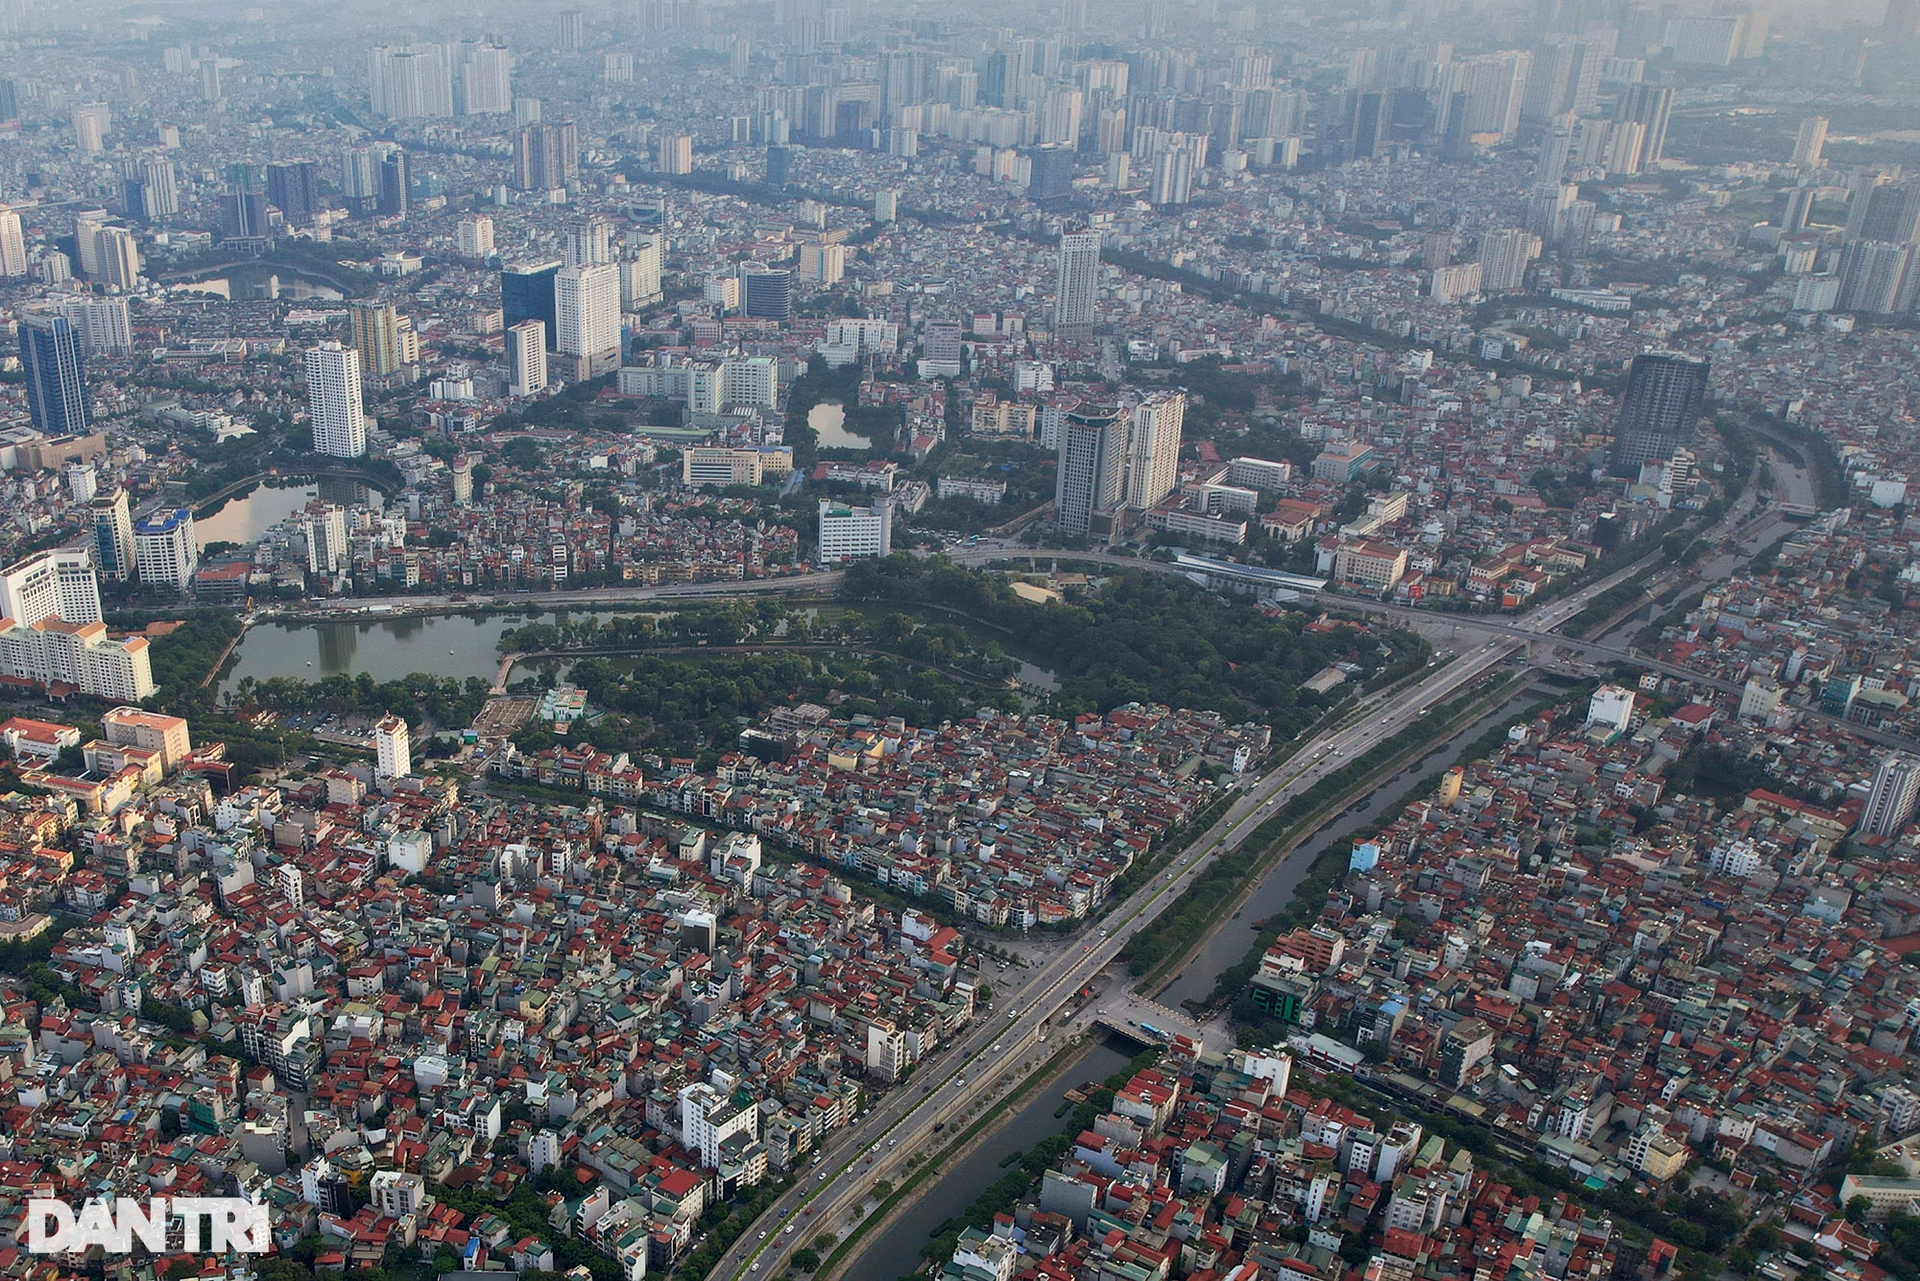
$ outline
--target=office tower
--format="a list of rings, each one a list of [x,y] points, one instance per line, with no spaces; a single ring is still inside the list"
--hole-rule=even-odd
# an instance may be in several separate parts
[[[492,43],[466,42],[460,48],[460,64],[455,80],[455,107],[461,115],[507,113],[512,107],[511,78],[512,59],[508,49]]]
[[[889,497],[879,497],[868,507],[855,507],[827,499],[818,500],[818,526],[819,560],[822,565],[840,564],[852,560],[888,556],[891,550],[892,503]]]
[[[783,146],[769,146],[766,151],[766,184],[777,189],[785,187],[789,179],[791,156],[790,148]]]
[[[1096,151],[1107,156],[1127,151],[1127,129],[1128,113],[1124,106],[1101,107],[1096,120],[1094,141]]]
[[[373,213],[377,205],[380,192],[380,166],[385,154],[385,145],[346,148],[342,154],[342,192],[348,209],[358,217]]]
[[[397,716],[388,715],[376,722],[373,728],[376,751],[376,778],[390,779],[407,777],[411,772],[409,731],[406,722]]]
[[[567,51],[578,51],[584,47],[584,13],[579,10],[568,10],[559,14],[557,18],[557,32],[559,47]]]
[[[1370,159],[1376,155],[1385,139],[1393,96],[1392,91],[1371,91],[1356,95],[1350,152],[1353,159]]]
[[[1859,824],[1859,831],[1873,836],[1894,837],[1910,821],[1920,800],[1920,759],[1895,751],[1878,764]]]
[[[1819,168],[1823,162],[1823,151],[1828,132],[1829,122],[1826,117],[1812,116],[1801,121],[1796,140],[1792,161],[1796,165],[1811,168]]]
[[[191,510],[186,508],[162,509],[148,515],[135,525],[136,565],[142,584],[171,587],[182,590],[189,586],[198,564],[198,548]]]
[[[308,159],[267,165],[266,190],[269,203],[280,210],[285,220],[292,225],[305,225],[319,209],[319,185],[315,162]]]
[[[876,223],[887,224],[896,221],[898,193],[892,189],[883,189],[876,192],[874,197],[873,218]]]
[[[142,206],[139,212],[141,216],[149,221],[176,216],[179,212],[177,180],[175,166],[171,159],[163,156],[153,156],[141,161]]]
[[[471,506],[473,486],[472,458],[465,454],[458,454],[452,461],[449,468],[452,487],[452,496],[455,506]],[[544,349],[542,351],[542,377],[544,377]],[[545,341],[541,340],[537,345],[543,349]]]
[[[458,250],[462,257],[472,260],[484,260],[492,255],[494,248],[494,224],[492,218],[482,215],[471,215],[462,219],[458,226],[457,237]]]
[[[516,128],[540,123],[542,119],[542,99],[516,95],[513,100],[513,115]]]
[[[7,206],[0,205],[0,279],[12,279],[26,276],[28,269],[28,263],[21,219],[18,212]]]
[[[559,259],[522,261],[505,265],[501,273],[503,324],[507,329],[529,318],[541,321],[550,340],[557,338],[557,318],[555,306],[555,280],[563,264]]]
[[[110,111],[107,104],[95,102],[77,105],[71,111],[71,121],[77,145],[83,154],[99,154],[104,148],[104,139],[110,128]]]
[[[90,410],[84,384],[84,368],[79,342],[72,325],[65,316],[31,313],[22,316],[19,323],[19,338],[29,412],[34,425],[48,436],[87,435],[90,429]]]
[[[619,302],[619,271],[611,264],[560,268],[554,278],[554,291],[556,326],[555,347],[559,353],[577,358],[576,364],[585,361],[591,377],[617,365],[621,354],[621,314]]]
[[[1664,148],[1672,107],[1673,89],[1669,86],[1638,82],[1628,85],[1616,105],[1615,121],[1633,121],[1647,127],[1639,163],[1640,170],[1652,170],[1664,157]]]
[[[1494,229],[1482,233],[1477,260],[1483,267],[1482,288],[1489,293],[1516,290],[1524,287],[1526,268],[1539,254],[1539,241],[1537,236],[1521,229]]]
[[[357,301],[350,306],[352,344],[362,372],[365,376],[384,377],[397,373],[405,362],[402,342],[400,317],[392,303],[377,301]]]
[[[1095,305],[1099,279],[1101,238],[1099,232],[1070,232],[1062,234],[1056,274],[1056,295],[1054,321],[1056,335],[1062,339],[1075,340],[1091,337],[1095,318]]]
[[[1854,195],[1845,234],[1847,240],[1877,241],[1898,244],[1920,243],[1920,179],[1902,182],[1881,182]]]
[[[546,352],[547,346],[545,324],[538,319],[526,319],[504,330],[505,352],[510,384],[509,393],[516,396],[532,395],[547,386]]]
[[[740,275],[741,314],[746,317],[785,322],[792,317],[792,274],[789,270],[766,268],[756,263],[742,264]]]
[[[1177,483],[1179,454],[1186,401],[1185,393],[1176,391],[1154,392],[1135,407],[1132,415],[1127,488],[1127,506],[1140,511],[1151,509],[1171,493]]]
[[[55,310],[70,322],[83,355],[89,357],[131,356],[133,348],[128,300],[124,297],[99,297],[83,296],[62,298],[55,303]]]
[[[1638,466],[1649,459],[1673,457],[1674,451],[1691,443],[1694,426],[1704,407],[1710,370],[1708,362],[1671,352],[1645,352],[1634,357],[1616,428],[1611,461],[1616,472]]]
[[[657,145],[656,170],[662,174],[677,175],[691,174],[693,166],[692,136],[685,133],[671,132],[660,135]]]
[[[199,66],[202,100],[209,103],[218,103],[222,97],[222,91],[220,65],[216,58],[201,59]]]
[[[1066,414],[1061,425],[1056,486],[1056,522],[1064,534],[1085,535],[1093,531],[1098,518],[1109,517],[1124,499],[1128,422],[1115,407],[1086,406]]]
[[[1071,146],[1064,144],[1049,144],[1036,147],[1029,152],[1030,174],[1027,192],[1028,198],[1038,203],[1052,202],[1070,196],[1077,169],[1077,154]]]
[[[359,353],[336,342],[326,342],[306,353],[305,370],[308,383],[308,405],[315,452],[331,456],[351,458],[365,455],[366,440]]]
[[[15,83],[12,79],[0,78],[0,126],[13,126],[19,123],[18,95]]]
[[[578,176],[578,157],[577,124],[571,120],[551,125],[530,124],[516,131],[513,141],[514,186],[521,190],[552,190],[564,187]]]
[[[663,294],[661,280],[661,238],[652,236],[630,237],[624,256],[620,262],[621,302],[624,311],[659,301]]]
[[[389,151],[380,164],[377,212],[383,216],[403,216],[408,212],[410,180],[410,166],[405,152],[396,148]]]
[[[1794,187],[1786,193],[1780,223],[1783,232],[1792,233],[1805,230],[1809,226],[1811,212],[1817,196],[1818,188],[1813,186]]]
[[[116,582],[126,582],[133,576],[136,566],[136,552],[128,493],[117,485],[110,493],[96,495],[89,505],[93,523],[94,537],[93,548],[95,565],[100,576]]]
[[[256,190],[242,190],[226,193],[222,198],[222,219],[224,234],[229,238],[265,238],[269,233],[268,197],[265,192]]]
[[[589,216],[568,231],[566,243],[566,262],[568,266],[582,267],[602,265],[613,262],[611,225],[600,216]]]
[[[452,74],[444,48],[433,43],[406,46],[376,46],[369,51],[369,101],[373,114],[392,120],[444,117],[453,115]]]
[[[0,616],[29,627],[43,620],[54,617],[70,623],[98,622],[103,614],[93,561],[85,548],[62,548],[29,556],[0,573]]]
[[[1840,310],[1879,316],[1891,316],[1905,309],[1902,304],[1910,291],[1906,287],[1909,275],[1920,277],[1912,268],[1914,245],[1880,240],[1848,240],[1843,245],[1838,268],[1839,287],[1837,305]]]

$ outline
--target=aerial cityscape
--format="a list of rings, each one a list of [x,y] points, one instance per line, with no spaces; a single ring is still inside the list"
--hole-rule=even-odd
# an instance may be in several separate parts
[[[533,5],[0,0],[0,1198],[0,1277],[59,1281],[1920,1281],[1920,515],[1920,0],[962,0],[563,0]]]

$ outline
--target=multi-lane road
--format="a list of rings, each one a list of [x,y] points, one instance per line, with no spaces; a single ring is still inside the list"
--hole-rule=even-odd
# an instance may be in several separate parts
[[[1544,609],[1512,634],[1493,636],[1405,689],[1375,695],[1270,772],[1245,787],[1224,816],[1158,874],[1060,953],[1019,974],[1019,985],[999,993],[999,1007],[978,1017],[958,1040],[918,1068],[909,1086],[891,1093],[846,1131],[723,1257],[710,1276],[753,1281],[781,1272],[790,1253],[804,1244],[829,1245],[847,1227],[847,1213],[861,1209],[877,1180],[902,1175],[907,1156],[922,1149],[927,1140],[1000,1096],[1030,1051],[1047,1052],[1049,1030],[1074,997],[1117,958],[1129,938],[1181,894],[1212,860],[1240,845],[1287,802],[1375,746],[1402,733],[1436,704],[1445,702],[1524,649],[1526,643],[1571,617],[1621,576],[1616,574]]]

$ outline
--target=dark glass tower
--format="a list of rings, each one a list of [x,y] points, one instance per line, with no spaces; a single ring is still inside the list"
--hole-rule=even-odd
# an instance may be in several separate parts
[[[91,424],[85,389],[83,363],[77,335],[67,317],[29,314],[21,319],[19,332],[29,411],[34,425],[50,436],[87,434]]]

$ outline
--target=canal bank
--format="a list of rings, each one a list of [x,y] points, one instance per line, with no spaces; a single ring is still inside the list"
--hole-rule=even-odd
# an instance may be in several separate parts
[[[1272,868],[1228,920],[1220,923],[1207,935],[1176,976],[1153,996],[1159,1003],[1178,1008],[1185,1002],[1207,1000],[1220,973],[1241,962],[1260,937],[1260,923],[1288,907],[1322,851],[1338,847],[1363,828],[1379,823],[1419,797],[1412,791],[1423,779],[1450,766],[1462,751],[1491,729],[1508,724],[1557,690],[1534,681],[1520,688],[1494,708],[1467,722],[1452,734],[1431,744],[1417,757],[1377,783],[1362,800],[1324,822],[1316,833]]]
[[[872,1229],[859,1250],[835,1272],[821,1275],[820,1281],[895,1281],[916,1271],[923,1263],[920,1251],[950,1219],[965,1212],[985,1190],[1009,1172],[1015,1158],[1039,1140],[1059,1132],[1074,1106],[1065,1093],[1086,1081],[1098,1082],[1127,1065],[1133,1050],[1116,1037],[1088,1043],[1083,1052],[1055,1071],[1030,1099],[974,1140],[942,1169],[938,1179],[919,1196],[904,1202]]]

